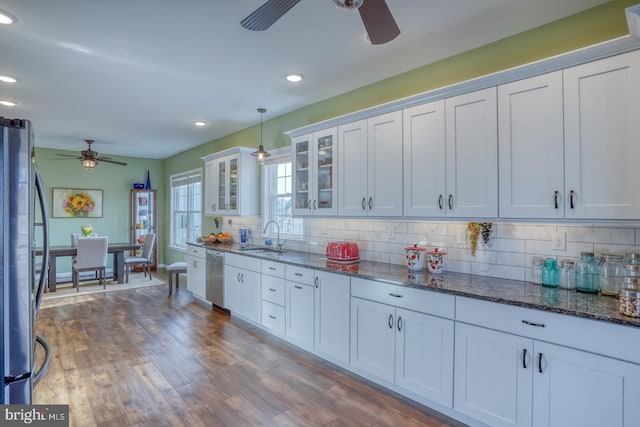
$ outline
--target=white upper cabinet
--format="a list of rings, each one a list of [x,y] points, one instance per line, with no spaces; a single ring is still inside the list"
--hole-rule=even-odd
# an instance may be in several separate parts
[[[294,193],[295,197],[293,215],[316,215],[335,216],[337,212],[337,179],[335,179],[337,151],[337,128],[334,127],[326,130],[293,138],[292,142],[294,155]]]
[[[564,155],[562,71],[558,71],[498,86],[499,176],[499,215],[503,218],[564,218]]]
[[[628,53],[592,62],[564,70],[565,167],[566,195],[565,214],[566,218],[593,219],[640,219],[640,192],[637,188],[640,177],[640,97],[640,50]]]
[[[338,213],[342,216],[402,216],[402,156],[398,154],[402,152],[402,110],[389,113],[344,125],[338,128],[339,145],[338,202]]]
[[[251,156],[253,149],[245,147],[238,147],[205,157],[205,202],[204,215],[257,215],[259,211],[259,190],[258,169],[255,157]]]
[[[446,99],[446,193],[445,202],[448,217],[465,217],[488,218],[498,217],[498,164],[497,141],[497,111],[496,88],[492,87]]]
[[[404,216],[431,217],[445,216],[445,171],[445,100],[441,100],[403,110],[403,123],[404,199]]]

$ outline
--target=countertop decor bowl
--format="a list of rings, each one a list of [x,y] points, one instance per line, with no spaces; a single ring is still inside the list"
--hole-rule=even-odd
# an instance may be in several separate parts
[[[234,240],[233,239],[232,237],[227,238],[223,238],[217,237],[218,241],[222,243],[230,243]]]
[[[207,244],[211,244],[216,242],[217,241],[217,237],[215,236],[202,236],[197,239],[197,240],[202,243]]]

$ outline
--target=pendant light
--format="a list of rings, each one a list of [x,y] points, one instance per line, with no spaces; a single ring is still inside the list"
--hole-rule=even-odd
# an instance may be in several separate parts
[[[260,131],[260,144],[258,150],[252,153],[252,155],[257,157],[257,162],[259,165],[263,165],[265,161],[266,157],[270,157],[270,154],[264,150],[262,141],[263,127],[263,115],[267,110],[264,108],[258,108],[257,111],[261,114]]]

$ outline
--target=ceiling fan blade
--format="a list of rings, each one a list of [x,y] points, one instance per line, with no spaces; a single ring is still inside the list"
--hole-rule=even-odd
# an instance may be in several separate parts
[[[115,164],[125,166],[127,165],[127,163],[111,160],[103,158],[97,158],[96,160],[99,162],[103,162]]]
[[[301,0],[269,0],[248,16],[241,21],[241,25],[248,30],[259,31],[263,31],[267,29]]]
[[[50,160],[82,160],[82,157],[66,157],[65,155],[65,158],[53,158]]]
[[[78,157],[77,155],[72,155],[56,153],[57,156],[65,157],[69,158],[78,159],[82,159],[82,157]],[[63,159],[59,159],[57,160],[61,160]]]
[[[385,0],[365,0],[358,10],[369,37],[371,44],[376,45],[384,44],[396,38],[401,33],[387,5]]]

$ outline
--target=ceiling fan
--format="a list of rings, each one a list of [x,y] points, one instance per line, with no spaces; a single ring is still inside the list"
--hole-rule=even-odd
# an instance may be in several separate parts
[[[99,156],[99,153],[91,149],[91,144],[94,143],[94,140],[86,139],[85,141],[88,145],[88,149],[80,151],[80,156],[69,155],[67,154],[61,154],[57,153],[58,156],[64,157],[70,159],[77,159],[81,160],[82,165],[85,169],[90,170],[94,168],[99,162],[105,162],[125,166],[127,165],[127,163],[116,161],[109,157],[103,156]],[[67,160],[65,159],[53,159],[56,160]]]
[[[385,0],[333,0],[338,7],[346,9],[358,9],[369,38],[371,44],[377,45],[386,43],[397,37],[401,33],[387,5]],[[240,22],[241,25],[248,30],[259,31],[263,31],[267,29],[301,0],[269,0]]]

